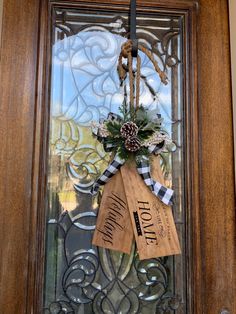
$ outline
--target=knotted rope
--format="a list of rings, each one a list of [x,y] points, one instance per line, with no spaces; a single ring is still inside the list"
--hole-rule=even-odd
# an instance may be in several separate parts
[[[135,85],[136,95],[136,100],[134,105],[134,79],[133,68],[132,45],[132,40],[128,40],[121,46],[121,52],[118,59],[118,68],[117,68],[121,84],[126,80],[127,72],[129,73],[130,93],[130,106],[137,109],[139,105],[140,88],[141,66],[141,59],[139,55],[137,55],[136,81],[136,87]],[[149,59],[152,63],[161,80],[164,85],[168,85],[168,79],[166,73],[160,69],[160,68],[152,53],[145,47],[142,44],[138,43],[138,50],[142,51]],[[127,59],[127,67],[123,62],[123,58]],[[128,70],[127,68],[128,65]]]

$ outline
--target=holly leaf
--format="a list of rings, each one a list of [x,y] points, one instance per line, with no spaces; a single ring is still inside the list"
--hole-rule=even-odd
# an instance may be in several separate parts
[[[113,137],[117,137],[118,135],[120,138],[120,134],[121,124],[117,122],[113,121],[109,121],[105,123],[106,125],[107,130],[108,130]]]

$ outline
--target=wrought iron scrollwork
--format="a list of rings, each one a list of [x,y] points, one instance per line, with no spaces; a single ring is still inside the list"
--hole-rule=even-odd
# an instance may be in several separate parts
[[[81,308],[88,309],[83,313],[109,313],[114,314],[118,313],[127,314],[134,313],[132,314],[142,313],[142,309],[146,307],[151,302],[160,313],[170,310],[176,309],[178,305],[178,300],[168,290],[170,276],[167,265],[167,258],[159,258],[142,261],[139,260],[134,246],[131,255],[122,254],[93,246],[89,248],[84,249],[81,239],[81,232],[90,232],[95,228],[94,224],[96,216],[94,212],[81,214],[71,218],[69,212],[63,212],[57,225],[59,229],[59,239],[63,242],[64,252],[64,260],[61,278],[57,285],[61,286],[61,293],[58,299],[52,302],[45,311],[45,313],[76,313]],[[67,242],[73,243],[76,239],[81,241],[80,245],[68,245]],[[89,216],[93,220],[88,220]]]

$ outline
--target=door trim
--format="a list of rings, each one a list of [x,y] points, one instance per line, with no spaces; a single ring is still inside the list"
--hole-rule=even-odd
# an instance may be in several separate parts
[[[46,58],[50,37],[47,32],[50,27],[48,0],[31,0],[30,3],[23,0],[5,0],[2,28],[1,74],[4,78],[0,87],[0,102],[1,106],[0,125],[1,158],[0,163],[0,207],[1,218],[0,225],[0,281],[2,286],[0,290],[0,308],[5,314],[22,313],[39,313],[42,302],[42,269],[44,250],[44,231],[45,225],[44,200],[46,184],[46,163],[48,128],[48,97],[49,75],[48,70],[50,63]],[[195,125],[191,127],[193,139],[199,139],[189,152],[195,162],[188,168],[200,166],[192,181],[188,181],[189,186],[194,189],[192,202],[196,209],[192,214],[193,221],[192,228],[193,236],[189,241],[193,246],[193,255],[189,257],[193,267],[193,307],[190,313],[219,313],[225,308],[231,313],[236,313],[236,268],[235,261],[236,239],[234,173],[233,127],[231,93],[228,7],[227,0],[200,0],[197,19],[197,45],[192,43],[194,58],[189,64],[195,68],[194,75],[190,79],[198,83],[198,90],[191,91],[191,98],[198,101],[198,107],[191,108],[196,116]],[[178,0],[144,1],[147,6],[155,5],[162,8],[173,4],[177,10],[193,15],[197,8],[196,1]],[[116,4],[123,6],[127,5],[127,1],[117,0]],[[85,0],[73,1],[74,5],[81,3],[86,6]],[[194,60],[198,54],[198,65]],[[62,5],[68,1],[58,1]],[[95,0],[88,3],[96,5]],[[196,26],[195,16],[192,21]],[[112,1],[104,0],[106,4]]]
[[[196,1],[181,1],[169,0],[167,1],[146,1],[142,6],[142,11],[154,6],[158,8],[157,12],[167,12],[184,15],[186,23],[185,28],[184,45],[189,42],[189,51],[185,57],[186,61],[185,76],[187,79],[184,89],[187,96],[185,106],[187,109],[185,114],[186,126],[188,136],[185,140],[187,147],[187,162],[185,163],[187,184],[191,186],[186,197],[186,202],[188,210],[186,218],[189,228],[186,240],[189,254],[189,261],[187,270],[187,279],[189,286],[187,293],[189,297],[188,311],[193,313],[193,308],[200,308],[202,304],[200,300],[202,286],[201,285],[201,259],[194,258],[194,256],[199,256],[200,248],[200,237],[198,233],[194,232],[199,225],[199,180],[198,175],[199,171],[198,140],[199,136],[198,127],[197,92],[196,31],[196,15],[198,6]],[[37,287],[31,297],[34,302],[34,313],[38,313],[38,309],[42,308],[42,297],[40,293],[43,287],[44,269],[43,269],[45,234],[45,218],[46,214],[44,211],[47,170],[47,151],[49,116],[49,97],[47,86],[50,86],[50,61],[47,57],[51,52],[50,24],[52,11],[53,7],[82,8],[97,8],[98,5],[96,0],[88,2],[84,0],[78,0],[69,3],[64,1],[51,1],[48,7],[45,5],[42,9],[41,21],[43,28],[40,32],[40,37],[39,74],[40,76],[38,89],[41,96],[37,107],[41,108],[39,113],[37,143],[41,140],[41,153],[39,150],[34,164],[40,164],[41,159],[42,166],[39,169],[38,180],[44,183],[37,187],[38,199],[38,211],[39,215],[36,219],[37,223],[37,230],[39,230],[38,246],[35,254],[31,259],[36,261],[35,268],[29,278],[33,278],[37,276],[31,286]],[[99,3],[99,8],[108,9],[109,2],[109,10],[117,10],[117,6],[121,10],[129,10],[129,1],[112,1],[104,0]],[[197,145],[190,145],[191,142]],[[42,64],[47,65],[42,68]],[[42,126],[42,121],[46,124]],[[48,83],[43,84],[44,80]],[[190,192],[194,189],[194,193]],[[46,91],[45,96],[43,91]]]

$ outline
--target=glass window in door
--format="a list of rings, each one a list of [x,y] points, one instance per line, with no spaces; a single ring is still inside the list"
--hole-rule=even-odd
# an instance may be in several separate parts
[[[49,141],[49,151],[47,195],[45,282],[44,291],[44,313],[117,314],[188,313],[187,282],[187,257],[188,253],[186,241],[187,228],[186,224],[185,177],[185,149],[183,140],[185,132],[185,98],[183,86],[183,70],[186,65],[184,59],[184,16],[176,13],[165,13],[155,8],[147,10],[138,9],[137,28],[137,35],[140,42],[152,51],[161,68],[166,71],[169,81],[168,85],[163,85],[148,58],[140,52],[141,62],[141,73],[140,102],[143,106],[157,109],[164,119],[165,126],[177,147],[174,152],[162,154],[161,163],[166,186],[171,187],[176,191],[173,212],[182,250],[182,255],[140,261],[134,244],[130,255],[93,246],[92,241],[101,194],[93,198],[89,192],[94,182],[109,163],[110,155],[104,152],[102,145],[91,135],[90,122],[106,118],[109,112],[118,113],[124,98],[117,71],[117,63],[121,45],[126,41],[129,31],[128,11],[115,8],[110,10],[102,8],[92,9],[83,9],[78,6],[72,9],[54,6],[52,15],[51,68],[50,130]]]

